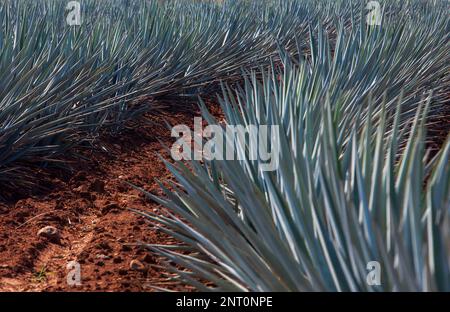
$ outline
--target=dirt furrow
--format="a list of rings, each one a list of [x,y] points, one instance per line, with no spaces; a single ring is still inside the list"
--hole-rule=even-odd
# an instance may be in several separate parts
[[[126,208],[133,208],[163,212],[162,208],[155,203],[147,200],[143,194],[127,185],[123,181],[131,182],[155,194],[161,194],[155,179],[163,180],[171,178],[169,173],[157,155],[169,156],[162,143],[168,146],[174,141],[165,125],[165,120],[171,124],[192,124],[194,113],[190,112],[178,113],[174,112],[149,116],[136,127],[122,131],[119,135],[100,139],[96,150],[104,150],[87,155],[88,160],[78,162],[75,166],[74,174],[62,177],[56,175],[47,194],[27,198],[7,204],[3,204],[0,214],[0,291],[135,291],[152,290],[151,286],[167,285],[167,279],[163,272],[155,269],[154,265],[160,264],[158,259],[136,244],[139,240],[150,243],[172,243],[171,239],[153,229],[144,218],[131,212]],[[68,285],[66,276],[72,271],[66,267],[72,260],[80,264],[81,285]],[[38,235],[38,231],[49,226],[58,232],[54,235]],[[182,289],[178,285],[170,285],[176,289]]]

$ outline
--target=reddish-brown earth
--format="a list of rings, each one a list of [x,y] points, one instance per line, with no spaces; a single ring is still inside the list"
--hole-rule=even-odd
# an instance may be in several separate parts
[[[170,146],[174,140],[165,124],[191,124],[198,111],[193,108],[183,112],[168,111],[150,115],[133,127],[126,129],[116,136],[100,139],[96,151],[85,155],[88,159],[76,163],[73,167],[73,174],[54,173],[47,194],[22,199],[8,204],[0,204],[0,291],[151,291],[153,286],[184,290],[188,289],[168,279],[164,271],[154,267],[162,263],[159,258],[140,247],[137,242],[172,244],[173,240],[157,230],[145,219],[126,209],[132,208],[164,213],[164,208],[144,197],[142,193],[128,186],[125,180],[156,194],[162,195],[155,179],[163,180],[172,178],[157,154],[169,159],[169,154],[162,145]],[[69,286],[66,281],[68,271],[67,264],[74,260],[80,263],[82,286]],[[45,226],[54,226],[60,231],[60,239],[52,240],[38,236],[37,232]],[[131,269],[130,264],[134,259],[145,265],[141,271]]]
[[[32,196],[5,204],[0,202],[0,291],[152,291],[155,286],[177,290],[192,290],[169,279],[164,269],[155,267],[163,264],[159,258],[140,247],[137,242],[168,244],[175,243],[172,239],[157,230],[145,219],[126,209],[131,208],[164,213],[166,209],[146,199],[143,194],[127,185],[126,180],[155,194],[162,195],[156,180],[172,179],[158,154],[169,160],[169,155],[164,146],[170,146],[174,140],[165,123],[192,125],[194,116],[199,116],[198,110],[193,106],[186,106],[184,111],[167,110],[151,115],[124,130],[116,136],[105,136],[98,139],[94,150],[80,152],[86,160],[79,160],[72,165],[72,175],[65,172],[49,172],[53,180],[45,186],[50,190],[44,194]],[[435,120],[431,127],[432,148],[439,148],[448,134],[448,113]],[[82,286],[71,286],[66,283],[67,264],[75,260],[81,264]],[[51,240],[38,236],[36,232],[47,226],[55,226],[60,232],[60,240]],[[134,259],[143,264],[143,270],[138,271],[130,268],[130,264]],[[220,116],[219,108],[209,105],[215,116]],[[36,181],[42,180],[37,176]]]

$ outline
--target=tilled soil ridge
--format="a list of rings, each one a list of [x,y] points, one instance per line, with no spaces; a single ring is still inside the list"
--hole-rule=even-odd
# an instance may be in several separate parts
[[[170,244],[174,241],[150,225],[146,219],[127,210],[131,208],[164,213],[164,208],[150,201],[140,192],[127,185],[124,181],[130,182],[155,194],[162,195],[156,180],[171,179],[170,174],[158,155],[170,159],[165,146],[170,146],[174,140],[165,124],[192,124],[197,111],[193,108],[190,112],[167,112],[149,116],[136,127],[124,131],[119,135],[99,142],[101,151],[87,155],[88,160],[77,162],[74,175],[67,178],[54,177],[48,194],[22,199],[14,203],[0,205],[0,291],[151,291],[154,286],[189,291],[167,277],[166,273],[154,267],[162,264],[159,259],[139,246],[136,242]],[[66,279],[72,267],[66,267],[72,260],[80,263],[81,285],[69,285]]]

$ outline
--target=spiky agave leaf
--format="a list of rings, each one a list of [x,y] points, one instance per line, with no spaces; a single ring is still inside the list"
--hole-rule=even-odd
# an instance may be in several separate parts
[[[64,1],[4,1],[0,6],[0,108],[2,113],[0,119],[0,179],[4,182],[13,181],[10,172],[19,170],[18,161],[39,163],[42,159],[53,160],[74,144],[79,144],[87,134],[93,134],[106,125],[120,125],[127,120],[152,109],[142,100],[174,93],[199,93],[202,86],[223,79],[229,79],[242,67],[251,68],[266,63],[269,57],[276,57],[276,41],[290,50],[296,45],[308,50],[307,38],[308,24],[318,25],[321,20],[333,33],[333,13],[348,27],[350,18],[357,20],[361,10],[355,2],[347,6],[335,1],[229,1],[221,5],[209,2],[171,1],[160,7],[155,1],[82,1],[83,21],[82,26],[68,27],[64,19]],[[444,60],[442,51],[432,50],[434,57],[427,73],[438,73],[444,69],[433,60]],[[433,24],[434,35],[442,31],[440,19],[422,21]],[[15,183],[25,182],[15,175]],[[439,42],[430,41],[426,49],[434,43],[439,47]]]
[[[255,5],[229,4],[223,7],[211,4],[174,1],[160,8],[155,1],[82,1],[82,24],[73,28],[65,24],[65,3],[61,1],[23,1],[5,1],[0,4],[0,178],[3,187],[12,182],[14,187],[20,184],[28,185],[27,179],[21,179],[18,173],[23,168],[20,163],[28,164],[54,160],[74,144],[80,144],[87,135],[96,133],[100,128],[111,125],[120,125],[127,120],[152,109],[144,99],[176,93],[184,93],[187,88],[196,90],[200,86],[225,78],[241,68],[260,63],[275,53],[275,43],[271,34],[278,25],[269,25],[256,18],[266,8],[262,7],[256,12],[252,11]],[[299,23],[307,16],[306,12],[298,18]]]
[[[343,30],[337,33],[337,49],[331,54],[326,38],[318,33],[317,41],[311,39],[311,58],[300,59],[296,67],[286,57],[281,78],[274,68],[259,81],[254,74],[237,91],[225,88],[221,104],[229,125],[278,125],[282,128],[276,140],[281,145],[280,164],[274,172],[260,171],[261,160],[194,162],[190,166],[166,164],[179,182],[170,189],[163,188],[168,198],[152,198],[169,208],[172,213],[167,217],[143,212],[139,212],[162,225],[161,229],[184,243],[182,253],[176,252],[176,247],[147,246],[188,270],[170,268],[182,280],[204,290],[303,291],[352,291],[449,290],[450,202],[449,137],[433,160],[426,156],[426,118],[444,104],[429,93],[441,88],[442,67],[449,68],[439,60],[448,46],[439,39],[433,39],[428,30],[409,32],[411,24],[395,23],[378,33],[363,33],[362,27],[346,35]],[[370,286],[367,282],[368,264],[374,261],[381,264],[381,286]],[[438,18],[431,28],[445,32],[447,21]],[[238,141],[235,146],[240,154],[248,153],[249,145]],[[435,45],[416,40],[425,34]],[[199,280],[211,281],[217,287],[207,288]],[[204,108],[204,115],[212,125],[216,123]],[[438,52],[439,58],[430,57],[429,49]],[[427,66],[440,73],[438,78],[432,75]]]
[[[376,130],[376,141],[367,145],[364,133],[359,134],[355,126],[347,146],[339,146],[336,141],[337,126],[332,122],[330,104],[322,110],[323,122],[316,136],[316,153],[310,154],[304,138],[294,139],[284,132],[278,137],[283,146],[279,168],[274,172],[265,172],[256,178],[250,174],[258,171],[258,164],[245,166],[235,161],[214,161],[204,166],[193,162],[193,170],[179,163],[177,167],[167,164],[181,187],[173,186],[174,191],[165,189],[168,199],[156,199],[174,213],[168,217],[152,214],[142,213],[163,225],[162,229],[188,246],[189,255],[159,246],[147,246],[191,271],[189,274],[173,268],[181,279],[195,286],[198,280],[212,281],[217,287],[210,290],[297,291],[352,291],[449,290],[449,258],[447,250],[450,243],[449,222],[449,164],[450,141],[446,144],[431,164],[425,162],[423,110],[418,110],[406,148],[401,154],[401,159],[397,164],[395,158],[399,142],[397,121],[391,134],[385,138],[385,115]],[[382,271],[381,286],[373,287],[367,284],[367,264],[373,261],[380,262]],[[305,136],[313,135],[311,126],[303,125]],[[369,157],[374,160],[366,170],[363,161]],[[298,154],[289,145],[289,141],[298,144]],[[370,131],[371,124],[366,121],[363,132]]]

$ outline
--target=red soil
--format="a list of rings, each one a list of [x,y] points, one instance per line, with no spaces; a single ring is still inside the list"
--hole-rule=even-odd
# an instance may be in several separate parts
[[[199,116],[198,110],[188,105],[186,112],[167,111],[161,113],[149,115],[143,120],[114,137],[106,136],[99,139],[95,151],[81,152],[86,159],[73,164],[73,174],[51,172],[52,181],[48,186],[51,190],[43,195],[33,196],[8,204],[0,204],[0,291],[152,291],[154,286],[170,288],[176,290],[192,290],[172,281],[163,269],[154,267],[163,264],[162,260],[138,246],[137,241],[161,244],[174,244],[173,239],[158,231],[145,219],[126,209],[131,208],[164,213],[164,208],[146,199],[140,192],[129,187],[124,181],[130,182],[154,194],[162,195],[156,180],[172,179],[170,174],[159,157],[171,158],[163,146],[170,146],[174,140],[164,123],[192,125],[194,116]],[[82,286],[69,286],[66,281],[68,263],[75,260],[81,264]],[[448,133],[448,114],[432,124],[432,131],[438,129],[440,134],[432,133],[439,148]],[[61,240],[53,241],[37,236],[37,231],[46,226],[55,226],[60,232]],[[141,272],[129,269],[132,260],[138,260],[146,267]],[[215,116],[221,115],[217,108],[210,106]]]
[[[169,279],[163,270],[153,267],[163,264],[160,259],[137,245],[138,241],[170,245],[174,241],[151,226],[146,219],[126,209],[132,208],[164,213],[164,208],[146,199],[142,193],[128,186],[124,181],[128,181],[153,193],[162,195],[155,179],[164,180],[172,177],[158,156],[169,159],[169,154],[162,145],[170,146],[174,140],[164,122],[192,125],[194,115],[199,115],[197,110],[193,108],[188,112],[167,112],[147,117],[132,128],[125,129],[119,136],[100,139],[97,147],[106,148],[107,152],[90,152],[86,161],[78,161],[74,166],[74,175],[55,174],[48,193],[23,199],[11,204],[0,204],[0,291],[151,291],[153,286],[166,287],[179,290],[190,290]],[[77,260],[81,266],[82,286],[69,286],[66,281],[68,262]],[[55,226],[60,232],[60,240],[51,240],[38,236],[37,231],[46,226]],[[131,260],[139,260],[146,267],[140,271],[130,269]]]

